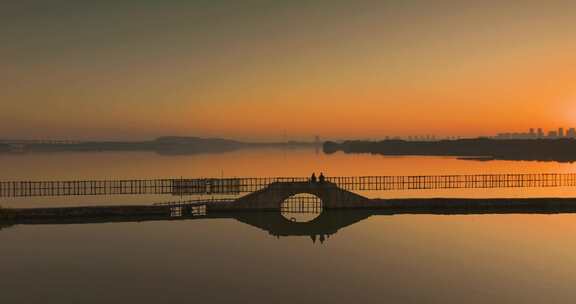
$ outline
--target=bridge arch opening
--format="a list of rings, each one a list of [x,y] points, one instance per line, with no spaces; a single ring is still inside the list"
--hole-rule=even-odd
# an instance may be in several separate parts
[[[301,193],[290,196],[283,201],[280,206],[280,211],[282,216],[288,220],[294,222],[308,222],[313,220],[318,217],[322,213],[323,207],[323,203],[321,199],[317,196],[312,194],[305,193]]]

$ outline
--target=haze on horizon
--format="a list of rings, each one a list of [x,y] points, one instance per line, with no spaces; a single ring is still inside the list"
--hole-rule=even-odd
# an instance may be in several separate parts
[[[573,19],[576,3],[563,1],[486,1],[482,3],[455,1],[292,1],[142,1],[128,0],[106,1],[55,1],[13,1],[0,5],[0,84],[0,138],[101,138],[112,139],[149,138],[164,135],[194,135],[256,140],[278,140],[285,132],[292,139],[309,139],[318,134],[325,138],[373,138],[386,135],[485,135],[534,127],[551,128],[576,126],[576,29]]]

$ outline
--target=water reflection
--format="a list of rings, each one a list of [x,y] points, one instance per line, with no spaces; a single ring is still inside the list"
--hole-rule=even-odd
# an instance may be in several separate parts
[[[280,206],[280,211],[283,217],[293,222],[309,222],[320,216],[323,210],[322,200],[318,197],[314,195],[305,193],[301,193],[289,197],[282,202]]]
[[[24,220],[8,223],[0,223],[0,230],[17,225],[51,225],[74,224],[117,223],[160,221],[204,221],[224,219],[233,219],[237,221],[259,229],[276,238],[287,237],[309,237],[313,243],[323,243],[340,230],[375,216],[389,217],[395,215],[405,214],[450,215],[506,214],[543,214],[576,213],[576,205],[573,202],[550,208],[544,204],[540,207],[522,208],[479,208],[453,209],[423,208],[396,210],[385,209],[371,210],[364,209],[352,210],[325,210],[309,221],[299,222],[286,218],[282,212],[265,211],[227,212],[212,212],[189,215],[152,216],[95,218],[81,219],[77,218],[63,219],[44,219]]]
[[[0,223],[0,231],[4,229],[5,229],[9,228],[13,226],[13,224],[5,223]]]
[[[545,214],[561,212],[568,215],[516,215],[519,210],[413,210],[394,213],[374,210],[344,211],[326,211],[308,223],[292,223],[278,212],[212,213],[199,217],[178,217],[118,218],[0,224],[2,272],[2,303],[40,303],[55,302],[78,303],[149,303],[194,301],[204,303],[232,303],[241,299],[251,299],[256,303],[290,303],[301,300],[286,292],[286,286],[315,303],[387,302],[392,303],[571,303],[574,291],[571,283],[576,279],[575,210],[524,210],[525,213]],[[307,176],[310,172],[326,170],[331,176],[505,173],[560,173],[576,171],[576,164],[501,161],[475,162],[439,157],[387,157],[375,155],[315,154],[313,150],[269,150],[245,150],[220,154],[185,155],[178,157],[165,157],[151,153],[83,153],[0,155],[0,179],[32,180],[172,177],[269,176]],[[574,188],[518,189],[360,193],[372,197],[575,197]],[[112,197],[62,197],[4,200],[0,205],[19,208],[55,206],[149,204],[177,199],[173,197],[116,196]],[[475,216],[483,213],[511,213],[515,215]],[[448,216],[428,215],[449,213],[467,216]],[[424,215],[396,216],[402,213],[420,213]]]
[[[372,213],[356,211],[324,211],[319,216],[312,220],[307,222],[295,222],[288,220],[280,214],[272,212],[244,212],[228,215],[241,222],[258,228],[269,233],[269,234],[278,238],[290,236],[309,236],[314,242],[317,238],[322,242],[331,235],[335,234],[341,229],[363,220],[372,215]]]
[[[282,176],[304,177],[313,172],[323,171],[328,176],[437,175],[534,173],[565,173],[576,172],[576,164],[543,162],[527,162],[505,161],[481,162],[464,161],[449,157],[393,157],[364,154],[360,155],[339,153],[328,155],[321,153],[316,155],[314,149],[298,149],[286,151],[279,149],[248,149],[222,154],[209,154],[189,155],[178,157],[164,157],[153,153],[139,152],[65,153],[44,153],[20,155],[21,156],[0,154],[0,180],[76,180],[121,179],[229,177],[259,177]],[[360,192],[361,195],[372,198],[451,197],[574,197],[574,188],[504,188],[502,189],[460,189],[438,190]],[[0,204],[6,207],[28,207],[121,204],[135,204],[160,202],[175,199],[171,197],[147,196],[116,196],[112,198],[100,196],[76,197],[16,198],[3,200]]]

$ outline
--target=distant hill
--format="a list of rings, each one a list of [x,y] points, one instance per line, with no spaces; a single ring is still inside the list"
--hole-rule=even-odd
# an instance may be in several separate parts
[[[154,141],[156,149],[159,153],[166,154],[181,154],[217,152],[224,152],[239,149],[247,144],[238,141],[225,139],[215,138],[186,137],[170,136],[166,136],[164,137],[159,137]]]
[[[295,147],[312,146],[313,143],[291,141],[286,143],[273,142],[265,143],[250,143],[227,139],[217,138],[186,137],[182,136],[163,136],[153,140],[143,141],[91,141],[75,142],[55,141],[51,142],[47,141],[21,141],[20,146],[19,153],[30,152],[67,152],[74,151],[79,152],[102,151],[149,151],[169,155],[207,153],[220,153],[245,148],[288,147]],[[0,143],[0,153],[7,152],[11,150],[9,145]]]
[[[447,140],[426,142],[395,140],[373,141],[345,141],[341,143],[331,142],[325,142],[323,146],[324,152],[329,154],[339,151],[346,153],[369,153],[387,155],[425,155],[469,157],[480,160],[492,159],[513,160],[533,160],[548,161],[571,162],[576,161],[576,139],[543,139],[533,140],[529,139],[509,140],[496,140],[484,138],[473,139]]]
[[[233,143],[240,144],[241,142],[233,140],[218,138],[209,138],[195,137],[173,136],[162,136],[164,137],[159,137],[154,141],[161,143],[172,143],[191,144],[204,143],[208,144],[217,143]]]
[[[308,142],[289,141],[287,142],[266,142],[260,143],[248,142],[244,142],[233,140],[217,138],[184,137],[174,136],[163,136],[165,137],[160,137],[155,140],[157,151],[162,154],[179,154],[202,153],[211,153],[226,152],[246,148],[276,148],[280,147],[284,148],[305,147],[314,146],[316,143]]]

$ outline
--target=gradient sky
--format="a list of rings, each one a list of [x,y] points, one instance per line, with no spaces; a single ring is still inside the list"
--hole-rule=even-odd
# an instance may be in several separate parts
[[[376,1],[236,1],[117,0],[113,1],[19,1],[0,3],[0,137],[106,139],[148,138],[163,135],[215,136],[257,140],[279,140],[284,133],[295,139],[311,139],[314,134],[326,138],[380,138],[386,135],[488,135],[502,131],[520,131],[530,127],[554,128],[576,126],[576,1]]]

